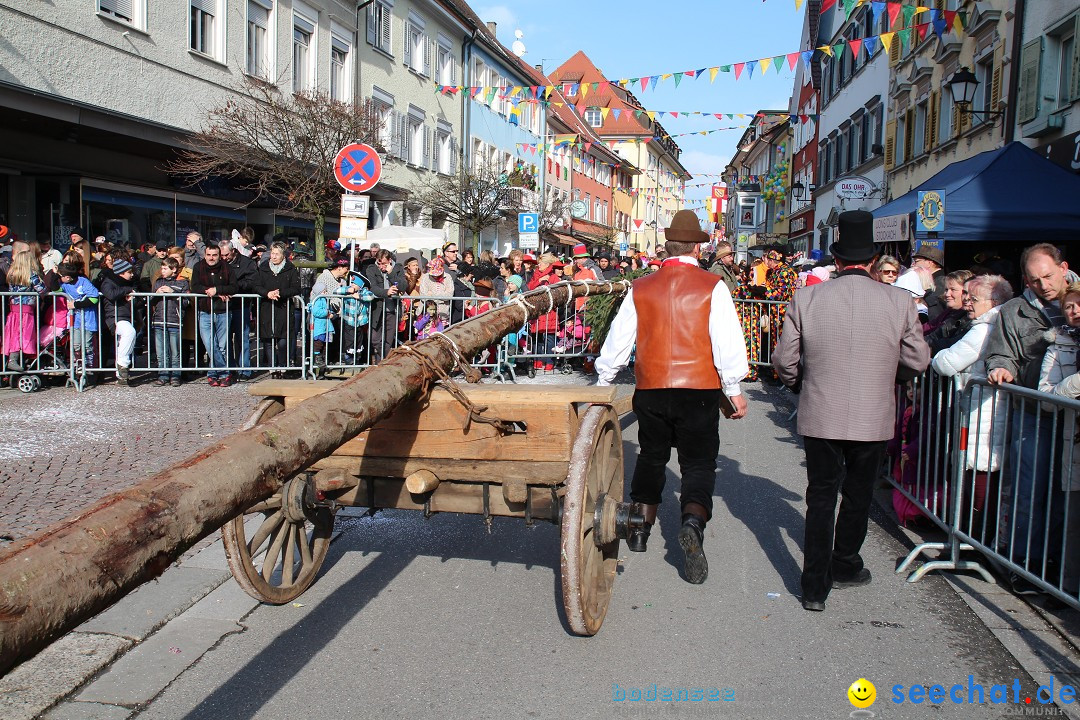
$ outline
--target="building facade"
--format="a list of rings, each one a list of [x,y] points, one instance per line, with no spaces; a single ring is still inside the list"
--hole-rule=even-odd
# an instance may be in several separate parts
[[[681,149],[658,122],[643,107],[628,89],[609,81],[584,52],[579,51],[550,74],[550,80],[561,87],[562,93],[569,103],[577,107],[581,114],[601,139],[615,150],[618,157],[636,169],[640,174],[626,174],[631,183],[630,192],[619,202],[625,207],[629,198],[634,208],[627,216],[625,224],[629,229],[629,248],[653,253],[663,242],[662,231],[685,202],[684,184],[691,177],[680,161]]]
[[[762,110],[757,112],[740,139],[736,153],[725,169],[724,176],[729,194],[725,236],[733,243],[740,261],[752,253],[751,248],[772,244],[781,244],[787,241],[787,226],[784,218],[777,222],[778,196],[766,190],[768,181],[778,172],[789,127],[789,116],[786,110]]]
[[[839,213],[848,210],[870,210],[881,205],[887,193],[885,166],[884,126],[890,69],[888,55],[879,42],[863,43],[863,39],[887,32],[889,17],[887,12],[875,13],[871,4],[862,5],[846,17],[841,3],[837,3],[819,15],[819,46],[836,46],[842,42],[857,41],[855,53],[850,45],[826,58],[822,65],[821,95],[818,126],[818,181],[814,195],[817,247],[826,250],[834,239]],[[849,180],[858,181],[868,191],[859,197],[851,197],[840,185]]]
[[[1015,110],[1006,120],[1006,135],[1036,149],[1055,162],[1075,172],[1080,172],[1080,114],[1076,110],[1080,93],[1080,3],[1076,0],[1014,0],[1017,27],[1021,29],[1011,50],[1015,63],[1008,76],[1016,82],[1017,94]]]
[[[789,194],[789,217],[788,242],[792,249],[806,253],[818,247],[813,196],[818,179],[818,132],[819,89],[821,74],[820,60],[814,59],[809,67],[804,63],[799,63],[796,69],[792,97],[788,110],[792,117],[791,166],[791,186]],[[811,0],[804,18],[800,47],[801,51],[812,51],[817,45],[818,14],[820,9],[820,0]]]
[[[1005,62],[1012,39],[1011,0],[982,0],[951,3],[968,18],[966,32],[945,31],[940,38],[930,30],[920,41],[916,30],[909,33],[909,43],[899,36],[894,39],[889,52],[890,75],[888,116],[885,145],[890,197],[899,197],[952,163],[1002,146],[1005,140],[1002,114],[1010,94]],[[979,82],[970,113],[960,111],[953,103],[948,82],[960,68],[969,68]]]

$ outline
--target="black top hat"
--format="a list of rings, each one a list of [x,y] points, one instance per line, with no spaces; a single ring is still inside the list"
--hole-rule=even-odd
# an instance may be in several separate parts
[[[830,254],[839,259],[851,263],[859,263],[871,260],[877,253],[873,238],[873,216],[869,211],[847,211],[840,214],[838,220],[838,241],[830,245]]]

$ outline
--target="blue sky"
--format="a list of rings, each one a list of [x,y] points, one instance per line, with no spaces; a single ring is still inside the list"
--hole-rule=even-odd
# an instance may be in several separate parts
[[[473,7],[482,20],[498,22],[497,35],[508,48],[514,41],[514,31],[520,28],[527,51],[523,59],[534,65],[542,63],[547,74],[580,49],[584,50],[609,79],[659,74],[772,57],[798,50],[805,5],[796,13],[794,0],[672,0],[667,3],[633,3],[610,0],[510,0],[489,4],[473,0]],[[633,90],[648,110],[752,113],[759,109],[787,108],[795,75],[786,65],[778,75],[774,69],[735,81],[734,73],[719,73],[711,85],[707,75],[699,80],[684,78],[677,90],[670,78],[656,90]],[[742,130],[731,130],[707,135],[674,138],[683,150],[682,163],[693,173],[720,173],[734,151]],[[672,119],[667,116],[660,121],[671,135],[743,123],[696,117]],[[705,197],[708,188],[687,190],[688,200]],[[703,178],[690,181],[693,185],[710,179]]]

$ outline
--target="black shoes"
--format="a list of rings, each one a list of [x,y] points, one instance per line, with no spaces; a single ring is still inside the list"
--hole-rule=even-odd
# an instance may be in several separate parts
[[[805,610],[815,612],[822,612],[825,608],[825,601],[815,601],[803,599],[802,602],[802,606]]]
[[[678,542],[684,553],[683,574],[686,581],[693,584],[702,584],[708,577],[708,564],[702,548],[705,524],[705,520],[696,515],[688,513],[683,515],[683,521],[678,536]]]
[[[834,578],[832,586],[835,589],[853,588],[870,584],[872,578],[870,570],[864,567],[857,573],[853,576],[844,579]]]
[[[641,528],[636,528],[630,531],[627,541],[627,546],[630,552],[644,553],[647,549],[647,543],[651,530],[652,524],[646,524]]]

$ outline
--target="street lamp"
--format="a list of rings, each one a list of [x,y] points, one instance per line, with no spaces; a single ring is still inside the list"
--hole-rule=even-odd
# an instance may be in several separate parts
[[[972,111],[970,106],[974,99],[977,88],[980,83],[977,77],[966,67],[961,67],[952,77],[947,84],[952,96],[954,105],[960,113],[972,115],[981,114],[988,117],[996,117],[1005,115],[1003,111]]]
[[[791,187],[792,194],[791,192],[792,199],[799,200],[807,199],[816,190],[816,186],[812,184],[808,187],[800,181],[796,181]]]

